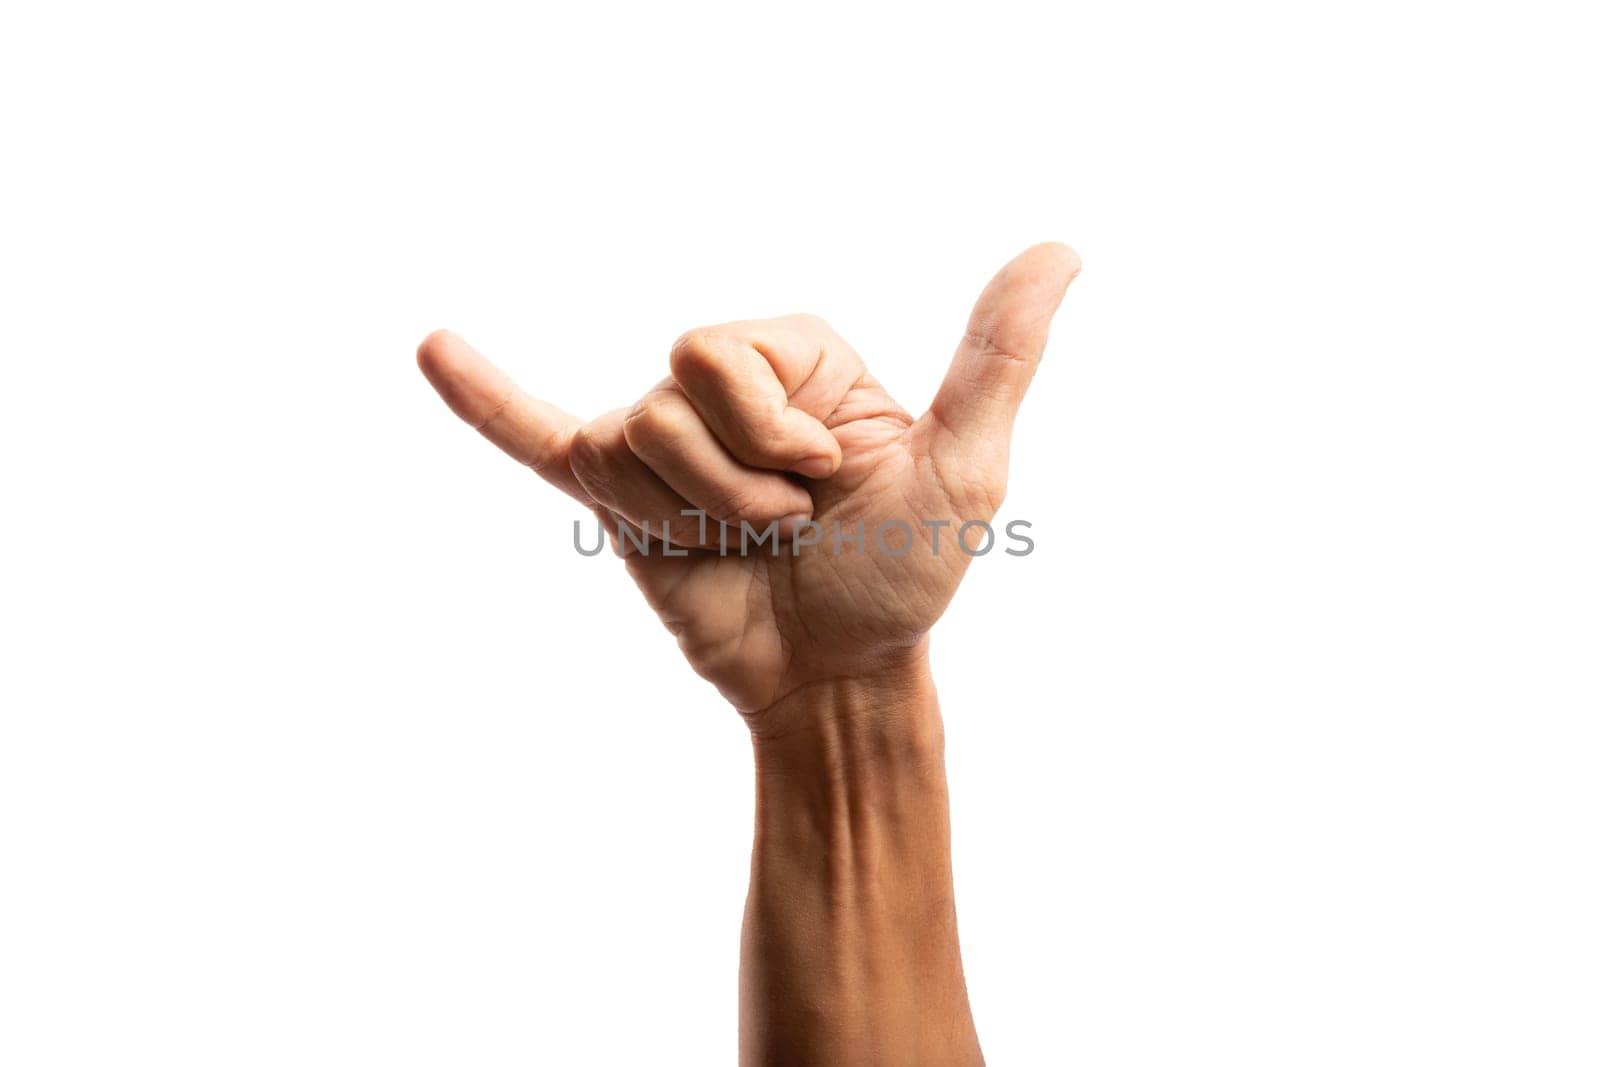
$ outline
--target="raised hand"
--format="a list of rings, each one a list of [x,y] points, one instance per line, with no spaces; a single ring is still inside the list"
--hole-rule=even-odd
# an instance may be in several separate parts
[[[811,683],[866,674],[920,655],[929,629],[945,610],[974,552],[984,549],[989,535],[976,526],[957,544],[962,524],[992,519],[1005,491],[1012,422],[1045,347],[1049,323],[1080,262],[1067,246],[1043,243],[1006,264],[980,295],[945,380],[927,413],[913,419],[868,372],[859,354],[818,317],[800,315],[693,329],[670,350],[670,374],[634,404],[584,422],[526,393],[455,335],[441,330],[419,347],[418,365],[452,409],[493,443],[598,514],[619,542],[630,572],[693,666],[759,728],[779,699]],[[775,521],[778,538],[752,543]]]

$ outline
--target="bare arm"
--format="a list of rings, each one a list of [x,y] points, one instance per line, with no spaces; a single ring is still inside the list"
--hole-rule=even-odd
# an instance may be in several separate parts
[[[948,797],[944,774],[942,721],[925,661],[918,659],[866,679],[817,684],[791,696],[782,710],[793,728],[754,736],[757,799],[756,829],[741,955],[741,1060],[748,1064],[976,1064],[982,1061],[962,974],[952,882]]]
[[[690,330],[670,350],[670,375],[633,404],[585,422],[528,395],[457,337],[441,332],[423,341],[418,364],[451,408],[486,437],[599,516],[640,589],[694,667],[743,715],[753,737],[757,785],[757,822],[741,961],[741,1056],[745,1063],[981,1063],[965,991],[955,926],[941,720],[926,661],[927,633],[946,608],[972,557],[955,541],[962,524],[992,520],[1005,490],[1011,426],[1043,353],[1050,321],[1079,265],[1070,248],[1047,244],[1029,249],[1002,269],[980,295],[935,401],[921,418],[908,414],[867,370],[859,354],[823,321],[805,314]],[[777,531],[768,544],[743,545],[743,525]],[[725,553],[718,523],[732,524],[735,549]]]

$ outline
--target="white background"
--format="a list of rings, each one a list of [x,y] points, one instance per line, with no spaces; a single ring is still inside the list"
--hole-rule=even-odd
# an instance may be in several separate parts
[[[1033,521],[1039,550],[976,565],[934,641],[949,735],[959,902],[971,998],[993,1064],[1590,1064],[1600,1059],[1598,404],[1595,37],[1578,4],[1100,4],[1043,9],[671,8],[272,7],[9,4],[0,20],[3,553],[0,751],[0,1063],[40,1064],[708,1064],[733,1060],[737,942],[752,811],[744,728],[685,667],[614,561],[571,551],[572,506],[457,424],[414,370],[413,347],[433,327],[454,327],[538,394],[588,415],[630,402],[663,373],[670,341],[692,325],[801,310],[827,316],[910,409],[922,410],[988,274],[1030,242],[1066,239],[1085,259],[1020,422],[1007,517]]]

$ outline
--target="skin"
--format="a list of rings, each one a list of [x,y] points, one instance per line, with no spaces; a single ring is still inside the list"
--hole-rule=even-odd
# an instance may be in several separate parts
[[[435,332],[418,348],[418,365],[452,410],[496,445],[598,514],[648,603],[678,640],[687,661],[739,711],[752,732],[757,782],[756,828],[741,955],[740,1055],[745,1064],[981,1064],[962,973],[953,902],[941,720],[928,666],[928,632],[945,610],[972,558],[953,543],[962,522],[992,519],[1005,492],[1012,422],[1043,353],[1051,320],[1080,264],[1075,252],[1057,243],[1031,247],[1001,269],[980,296],[931,408],[915,419],[870,375],[857,352],[820,319],[805,314],[690,330],[670,349],[669,375],[634,404],[585,422],[527,394],[452,333]],[[872,543],[873,531],[894,519],[910,525],[910,550],[892,556]],[[758,529],[777,521],[783,542],[738,552],[740,520]],[[865,524],[867,545],[835,545],[834,524],[847,536]],[[718,520],[733,523],[727,555],[718,552]],[[794,546],[812,532],[805,521],[818,523],[821,544]],[[906,531],[886,533],[886,548],[899,553]],[[620,521],[639,539],[614,536]],[[705,525],[681,512],[705,511]],[[682,555],[663,555],[664,538]]]

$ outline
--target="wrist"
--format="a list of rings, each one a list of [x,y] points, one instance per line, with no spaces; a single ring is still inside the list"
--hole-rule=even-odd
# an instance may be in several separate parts
[[[924,641],[882,659],[868,672],[823,678],[804,683],[759,712],[745,716],[751,732],[757,771],[778,773],[811,772],[832,777],[873,776],[897,769],[913,770],[942,765],[944,735]]]
[[[923,848],[928,829],[947,825],[948,799],[944,768],[944,730],[926,657],[917,658],[870,676],[831,679],[803,687],[774,705],[752,729],[757,805],[757,852],[796,846],[802,851],[870,840],[885,846]]]

